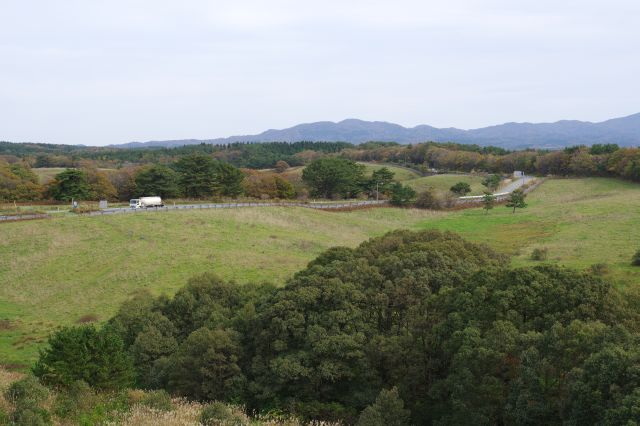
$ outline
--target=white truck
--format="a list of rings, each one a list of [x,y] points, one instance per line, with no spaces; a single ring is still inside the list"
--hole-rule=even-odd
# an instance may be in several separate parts
[[[138,199],[130,199],[130,208],[135,209],[155,207],[164,207],[161,197],[154,196],[150,197],[142,197]]]

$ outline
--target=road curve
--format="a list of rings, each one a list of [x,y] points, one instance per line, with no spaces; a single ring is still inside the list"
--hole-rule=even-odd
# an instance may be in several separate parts
[[[514,180],[505,187],[501,189],[498,193],[510,193],[519,188],[530,182],[535,178],[531,176],[524,176]],[[496,195],[496,193],[493,194]]]
[[[531,176],[524,176],[516,179],[503,188],[493,193],[497,200],[502,200],[506,198],[509,194],[525,185],[530,183],[536,179]],[[458,197],[458,201],[462,203],[471,202],[480,202],[484,197],[484,195],[475,195],[473,196],[468,196]]]

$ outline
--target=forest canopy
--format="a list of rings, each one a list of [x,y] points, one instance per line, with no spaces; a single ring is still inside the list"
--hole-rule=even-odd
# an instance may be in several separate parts
[[[637,304],[633,299],[622,299],[611,284],[592,274],[549,265],[511,269],[507,258],[482,245],[472,244],[452,233],[395,231],[352,248],[338,247],[327,250],[280,288],[264,284],[237,285],[210,274],[196,276],[172,298],[140,294],[124,304],[106,326],[110,336],[120,336],[111,348],[118,347],[132,362],[136,386],[164,389],[174,394],[201,400],[216,400],[240,403],[252,411],[285,410],[307,419],[338,420],[348,423],[379,417],[384,404],[396,407],[410,424],[465,424],[472,418],[475,424],[632,424],[640,406],[640,340]],[[71,380],[64,363],[48,364],[48,359],[61,360],[48,350],[38,364],[37,372]],[[131,371],[122,369],[124,383]]]

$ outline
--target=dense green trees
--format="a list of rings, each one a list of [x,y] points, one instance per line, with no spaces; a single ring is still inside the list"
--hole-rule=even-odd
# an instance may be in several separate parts
[[[215,166],[215,170],[217,182],[217,192],[223,196],[236,197],[242,194],[243,192],[242,182],[244,178],[243,173],[237,168],[227,163],[217,162]]]
[[[416,199],[416,192],[413,188],[408,185],[404,185],[398,182],[395,182],[389,186],[389,191],[391,196],[390,199],[391,204],[397,206],[408,206],[413,204]]]
[[[345,142],[318,142],[304,141],[291,143],[285,142],[257,143],[206,144],[188,145],[172,148],[123,148],[94,147],[33,143],[12,143],[0,141],[0,156],[11,156],[26,160],[32,167],[78,167],[80,160],[89,160],[95,162],[96,167],[117,168],[126,164],[144,165],[175,162],[180,157],[193,154],[205,154],[238,167],[260,169],[275,167],[277,161],[282,160],[293,166],[300,166],[307,162],[308,153],[316,153],[320,155],[339,152],[355,146]]]
[[[211,329],[203,327],[192,332],[166,361],[162,374],[166,376],[167,389],[173,393],[203,400],[231,400],[240,394],[244,380],[238,363],[240,352],[239,338],[235,331],[219,328]]]
[[[242,402],[250,410],[281,409],[303,417],[366,424],[468,424],[471,418],[474,424],[629,424],[637,419],[640,397],[640,317],[633,299],[623,299],[611,285],[593,274],[547,265],[530,268],[509,269],[507,258],[450,233],[396,231],[364,243],[353,249],[340,247],[327,250],[282,287],[231,284],[210,274],[195,277],[171,299],[140,294],[124,305],[106,327],[117,333],[134,362],[139,385],[164,388],[174,393],[198,399]],[[70,361],[83,362],[74,353],[82,346],[69,340],[65,345],[53,344],[44,352],[38,365],[47,365],[50,378],[65,377]]]
[[[316,160],[310,163],[303,171],[302,179],[310,188],[312,195],[319,197],[332,199],[336,197],[347,198],[351,198],[356,196],[362,192],[364,180],[364,166],[356,163],[350,160],[338,157],[330,157]]]
[[[404,404],[398,394],[397,387],[390,390],[383,389],[377,397],[375,403],[363,410],[358,419],[357,426],[378,426],[382,425],[389,426],[406,426],[410,425],[410,412],[404,408]]]
[[[47,187],[47,192],[50,197],[56,200],[64,201],[79,200],[114,200],[118,199],[118,194],[116,189],[106,175],[102,172],[94,168],[86,169],[68,169],[56,175],[53,181],[50,182]]]
[[[215,160],[210,156],[203,154],[193,154],[181,158],[174,165],[179,175],[179,183],[183,194],[188,197],[201,198],[216,195],[222,195],[235,197],[243,193],[242,183],[244,176],[238,169],[229,164],[220,162]]]
[[[229,164],[214,160],[211,156],[199,154],[184,157],[170,166],[156,165],[140,168],[125,168],[107,174],[95,168],[68,169],[57,175],[48,186],[48,196],[54,199],[64,201],[75,200],[98,200],[102,199],[113,200],[127,200],[137,196],[159,196],[163,198],[175,198],[183,195],[196,198],[215,196],[237,197],[243,193],[242,182],[245,176],[240,170]],[[0,175],[0,197],[2,194],[2,179]],[[290,188],[280,188],[285,193]]]
[[[89,184],[87,175],[84,171],[76,169],[68,169],[55,176],[54,180],[48,185],[48,192],[52,199],[63,201],[80,200],[88,200],[92,198],[91,189]]]
[[[216,173],[216,163],[211,156],[200,154],[193,154],[193,155],[182,157],[175,163],[175,167],[179,174],[179,181],[183,194],[188,197],[199,198],[210,196],[219,192],[219,184]]]
[[[457,183],[453,185],[450,189],[451,192],[459,196],[464,196],[471,192],[471,188],[469,184],[465,182],[457,182]]]
[[[394,181],[394,177],[395,173],[390,170],[386,167],[381,168],[373,171],[371,177],[367,183],[367,189],[371,196],[378,194],[376,193],[384,194],[388,194],[391,190],[391,186]]]
[[[41,352],[40,357],[33,369],[34,374],[45,383],[52,385],[70,386],[74,381],[81,380],[99,389],[111,390],[123,388],[129,386],[133,383],[134,371],[130,357],[124,350],[123,342],[120,336],[110,327],[98,329],[92,326],[82,326],[80,327],[66,327],[52,334],[49,338],[47,347]]]
[[[159,196],[164,199],[169,198],[177,198],[180,194],[180,190],[178,186],[178,177],[177,173],[168,167],[161,165],[154,165],[140,170],[135,176],[136,196]]]

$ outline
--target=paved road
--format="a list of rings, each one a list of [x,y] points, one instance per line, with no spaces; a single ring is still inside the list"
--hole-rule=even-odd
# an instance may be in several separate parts
[[[388,200],[363,200],[361,201],[325,202],[313,202],[309,203],[295,202],[249,202],[227,203],[197,204],[188,204],[172,205],[163,207],[143,209],[131,209],[130,207],[114,208],[110,208],[84,214],[93,216],[119,214],[131,214],[175,210],[221,209],[228,208],[263,207],[300,207],[325,210],[350,208],[386,204]],[[40,219],[50,217],[48,214],[35,214],[33,215],[24,215],[19,217],[13,216],[0,216],[0,221],[9,221],[31,219]]]
[[[500,190],[496,192],[499,193],[510,193],[526,184],[527,183],[531,182],[534,178],[530,176],[524,176],[516,179]],[[496,194],[495,192],[494,195]]]
[[[503,188],[493,193],[497,200],[503,200],[508,195],[515,190],[520,188],[526,184],[532,182],[535,178],[531,176],[524,176],[514,180]],[[458,200],[463,203],[470,202],[478,202],[483,199],[484,195],[477,195],[475,196],[469,196],[459,197]]]

